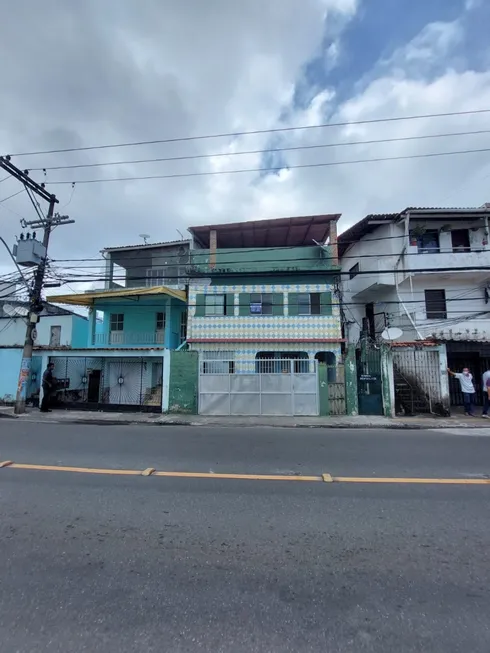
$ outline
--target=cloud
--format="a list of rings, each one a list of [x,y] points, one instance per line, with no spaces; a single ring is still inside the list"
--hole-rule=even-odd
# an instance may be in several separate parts
[[[0,0],[0,6],[10,19],[0,26],[0,51],[10,59],[2,74],[2,102],[0,106],[0,151],[17,152],[240,131],[490,107],[490,73],[453,65],[452,54],[468,27],[458,21],[430,23],[410,41],[378,62],[369,73],[338,93],[329,76],[346,47],[343,31],[356,20],[359,4],[353,0],[270,0],[266,3],[188,0],[180,2],[149,0],[139,6],[129,0],[43,2],[41,6],[33,0],[16,3]],[[104,178],[261,168],[266,160],[283,167],[279,174],[240,174],[81,185],[52,186],[77,224],[54,231],[50,253],[55,260],[99,255],[100,248],[138,242],[138,234],[145,232],[155,241],[178,238],[177,230],[193,224],[342,211],[345,226],[371,212],[400,210],[408,205],[473,205],[485,202],[485,174],[490,173],[487,155],[299,169],[295,165],[490,146],[489,136],[292,151],[266,157],[261,153],[233,156],[238,151],[397,137],[484,128],[486,117],[479,116],[307,130],[245,136],[13,159],[21,168],[214,153],[214,158],[83,169],[31,173],[40,181]],[[22,195],[0,206],[1,234],[11,240],[18,231],[18,217],[8,211],[34,217],[26,196]],[[0,183],[0,198],[16,189],[14,181]],[[324,66],[321,77],[309,64]],[[11,269],[5,258],[0,258],[5,271]]]

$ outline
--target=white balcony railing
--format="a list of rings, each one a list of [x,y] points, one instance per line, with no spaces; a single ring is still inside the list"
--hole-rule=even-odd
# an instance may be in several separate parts
[[[149,332],[115,331],[109,333],[93,334],[92,344],[96,346],[151,346],[153,345],[162,346],[164,342],[164,331],[159,331]]]

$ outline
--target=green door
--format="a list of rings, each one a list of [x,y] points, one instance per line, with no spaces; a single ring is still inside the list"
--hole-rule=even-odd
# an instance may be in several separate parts
[[[360,415],[383,415],[382,383],[381,374],[381,350],[373,347],[362,348],[359,354],[357,363],[358,385],[358,403]]]

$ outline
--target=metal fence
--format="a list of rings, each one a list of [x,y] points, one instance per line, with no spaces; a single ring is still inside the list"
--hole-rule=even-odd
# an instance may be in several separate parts
[[[440,356],[439,351],[432,348],[412,347],[408,348],[393,348],[393,362],[395,389],[395,401],[397,413],[413,414],[424,413],[430,413],[444,415],[446,411],[443,407],[440,364]]]
[[[318,415],[318,390],[317,361],[306,359],[252,359],[250,360],[201,360],[199,380],[199,413],[209,415]]]
[[[57,389],[52,399],[57,404],[63,407],[104,409],[109,410],[138,410],[152,412],[162,412],[162,392],[163,360],[158,358],[137,358],[75,357],[67,356],[65,357],[50,357],[55,366],[53,372],[56,379]]]

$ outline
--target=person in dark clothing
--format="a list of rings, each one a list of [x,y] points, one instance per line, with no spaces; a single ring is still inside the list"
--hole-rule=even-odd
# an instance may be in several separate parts
[[[54,389],[55,382],[55,378],[53,375],[54,363],[49,363],[43,375],[42,380],[43,397],[42,399],[40,408],[41,412],[50,412],[49,405],[50,397]]]

